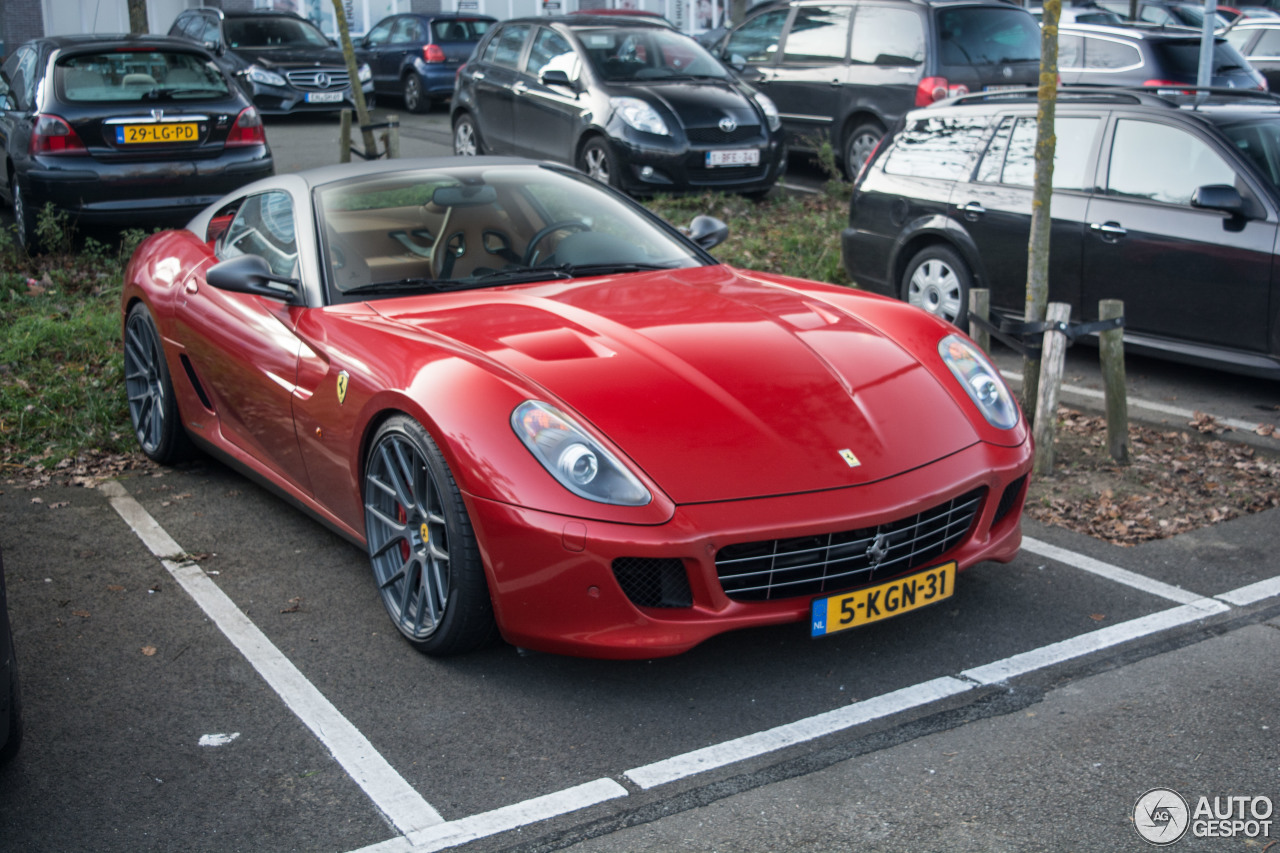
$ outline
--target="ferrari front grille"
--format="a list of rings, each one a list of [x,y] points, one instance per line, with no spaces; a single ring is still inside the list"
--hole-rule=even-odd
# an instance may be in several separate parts
[[[982,487],[914,515],[874,527],[812,536],[729,545],[719,550],[716,559],[717,574],[727,596],[738,601],[764,601],[833,592],[896,575],[932,564],[969,534],[987,491]]]

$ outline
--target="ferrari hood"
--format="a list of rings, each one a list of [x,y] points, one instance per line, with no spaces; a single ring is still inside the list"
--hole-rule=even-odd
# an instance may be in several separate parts
[[[978,440],[974,427],[946,389],[909,352],[868,325],[814,296],[751,278],[722,265],[693,269],[433,296],[428,299],[370,303],[388,319],[454,341],[517,372],[530,383],[529,395],[562,407],[595,426],[677,503],[729,500],[838,488],[887,478],[958,451]]]

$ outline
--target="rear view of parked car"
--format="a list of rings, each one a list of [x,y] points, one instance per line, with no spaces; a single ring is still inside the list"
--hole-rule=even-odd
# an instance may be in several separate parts
[[[1280,99],[1260,92],[1214,90],[1199,104],[1195,97],[1128,89],[1062,88],[1056,109],[1049,298],[1072,305],[1072,318],[1096,321],[1100,299],[1124,301],[1126,347],[1183,362],[1223,367],[1240,373],[1280,378],[1280,284],[1272,277],[1280,225]],[[1034,90],[1014,96],[973,96],[909,114],[902,129],[877,152],[854,191],[842,244],[845,267],[857,286],[903,299],[954,322],[964,325],[971,287],[988,288],[996,312],[1020,317],[1025,307],[1027,250],[1032,204],[1037,105]]]
[[[808,150],[829,141],[851,180],[883,134],[912,108],[960,94],[1037,84],[1039,70],[1040,30],[1033,16],[1023,8],[995,0],[796,0],[792,3],[764,5],[730,33],[721,48],[721,58],[778,104],[790,146]]]
[[[343,53],[312,22],[293,13],[272,10],[226,11],[215,8],[189,9],[179,15],[169,31],[170,35],[189,39],[210,48],[221,67],[247,89],[254,103],[263,114],[284,114],[301,112],[332,111],[354,106],[352,83]],[[361,57],[358,63],[358,83],[368,97],[373,91],[371,70]]]
[[[662,22],[615,16],[574,15],[555,18],[526,18],[502,22],[480,44],[459,75],[452,105],[455,154],[466,155],[485,153],[522,155],[554,160],[576,166],[602,182],[635,194],[679,193],[709,189],[755,194],[767,193],[785,170],[785,150],[775,103],[733,75],[694,40]]]
[[[1241,21],[1225,33],[1224,37],[1228,43],[1242,54],[1253,68],[1263,75],[1272,91],[1280,91],[1280,18],[1264,19],[1248,19]]]
[[[0,191],[13,206],[20,241],[31,250],[38,248],[37,225],[40,210],[48,203],[78,223],[178,224],[240,185],[273,174],[273,163],[260,115],[239,87],[218,68],[207,50],[188,41],[159,36],[91,35],[43,38],[21,45],[0,67],[0,96],[5,101],[0,123],[4,162]]]
[[[457,71],[472,53],[476,44],[497,20],[483,16],[404,14],[385,18],[372,28],[360,43],[372,71],[375,91],[379,96],[401,97],[409,112],[425,113],[434,104],[447,100],[452,95]]]
[[[1198,79],[1201,36],[1197,31],[1142,25],[1121,27],[1062,24],[1059,29],[1059,77],[1063,84],[1138,86],[1194,86]],[[1209,85],[1215,87],[1266,90],[1266,81],[1228,40],[1218,36],[1215,41]]]

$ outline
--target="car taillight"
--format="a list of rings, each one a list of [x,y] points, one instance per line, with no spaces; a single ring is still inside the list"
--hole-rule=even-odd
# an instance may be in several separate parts
[[[946,77],[925,77],[918,83],[915,101],[915,106],[927,106],[938,101],[951,97],[961,96],[969,93],[968,87],[964,84],[950,85]]]
[[[226,147],[237,147],[257,145],[262,145],[266,143],[265,131],[262,119],[256,108],[251,106],[241,111],[228,134],[225,144]]]
[[[436,44],[428,44],[423,46],[423,58],[426,63],[442,63],[446,61],[445,55],[441,47]]]
[[[60,117],[52,115],[39,115],[36,119],[29,145],[29,154],[37,155],[85,154],[88,150],[77,133]]]
[[[1175,81],[1157,79],[1150,79],[1141,84],[1145,87],[1174,88],[1180,90],[1181,94],[1188,95],[1194,94],[1193,90],[1182,88],[1188,84]]]

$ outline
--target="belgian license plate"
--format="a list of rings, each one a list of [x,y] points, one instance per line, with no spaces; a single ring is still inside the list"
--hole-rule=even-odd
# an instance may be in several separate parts
[[[334,103],[341,102],[344,96],[342,92],[309,92],[305,95],[307,103]]]
[[[116,144],[175,143],[198,141],[198,126],[195,122],[181,123],[133,124],[116,126]]]
[[[864,589],[812,601],[811,636],[818,637],[871,623],[929,605],[953,595],[957,564],[953,561],[918,573]]]
[[[753,166],[758,164],[760,153],[758,149],[731,149],[710,151],[706,152],[706,167]]]

